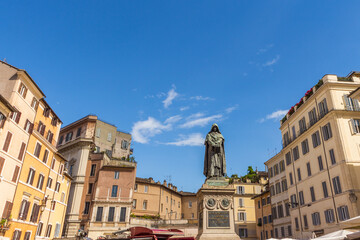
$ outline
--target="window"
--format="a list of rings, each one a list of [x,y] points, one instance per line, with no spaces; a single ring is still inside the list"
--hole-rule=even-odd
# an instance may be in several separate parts
[[[315,193],[314,188],[315,187],[310,187],[311,198],[312,202],[316,201]]]
[[[112,157],[112,150],[110,150],[106,149],[105,151],[108,156],[111,157]]]
[[[3,128],[6,118],[5,115],[0,112],[0,128]]]
[[[38,189],[42,190],[43,185],[44,181],[44,177],[45,179],[44,175],[40,174],[39,174],[37,186]]]
[[[39,122],[37,130],[43,137],[44,135],[46,126],[40,121]]]
[[[27,145],[23,142],[21,145],[20,152],[19,150],[18,160],[22,161],[24,154],[26,146]]]
[[[301,181],[301,173],[300,168],[297,168],[298,181]]]
[[[312,222],[314,226],[320,225],[321,223],[320,216],[319,212],[316,212],[312,214]]]
[[[245,187],[243,186],[237,186],[237,194],[241,194],[241,195],[245,194]]]
[[[51,125],[53,126],[57,126],[58,120],[58,118],[54,116],[53,116],[51,121]]]
[[[80,137],[82,128],[80,126],[77,130],[76,137]]]
[[[289,151],[288,154],[287,152],[285,156],[286,160],[286,165],[292,164],[291,163],[291,154]]]
[[[54,134],[49,130],[47,134],[47,137],[46,138],[48,142],[52,144],[52,142]]]
[[[194,213],[191,213],[191,219],[194,219]]]
[[[24,199],[25,200],[22,200],[20,207],[18,219],[22,220],[26,220],[28,214],[30,203],[30,202]]]
[[[0,158],[0,177],[2,172],[2,171],[5,161],[5,159],[1,157]]]
[[[286,216],[290,216],[290,206],[288,202],[286,202],[285,205],[285,210]]]
[[[43,161],[46,165],[48,159],[49,151],[46,149],[44,152]]]
[[[323,183],[322,181],[322,186],[323,190],[324,198],[326,198],[330,195],[328,195],[327,185],[325,181]]]
[[[3,151],[7,152],[9,148],[12,136],[12,133],[8,132],[7,131],[7,135],[3,146]]]
[[[59,182],[56,182],[55,189],[56,192],[59,192],[60,184]]]
[[[35,97],[34,97],[31,104],[31,108],[32,108],[36,111],[38,106],[38,102]]]
[[[352,130],[352,134],[360,133],[360,120],[358,119],[351,119],[350,122],[351,122]]]
[[[115,171],[114,175],[114,179],[119,179],[119,172],[117,171]]]
[[[307,172],[308,176],[311,176],[311,169],[310,162],[309,162],[305,165],[307,165]]]
[[[286,132],[283,136],[283,142],[284,146],[286,146],[290,143],[289,132]]]
[[[89,183],[88,188],[88,194],[91,194],[92,192],[93,187],[93,183]]]
[[[146,210],[147,208],[147,200],[144,200],[143,203],[143,210]]]
[[[275,176],[279,174],[279,169],[278,164],[275,164],[273,168],[274,170],[274,174]]]
[[[292,131],[293,141],[296,137],[296,133],[295,126],[292,126]]]
[[[85,215],[89,214],[90,204],[90,202],[85,202],[84,213]]]
[[[138,184],[136,183],[135,182],[134,188],[134,192],[137,192],[138,188]]]
[[[291,185],[293,185],[293,180],[292,173],[289,173],[290,186]]]
[[[102,129],[98,128],[96,130],[96,137],[98,137],[99,138],[101,134],[101,130]]]
[[[316,131],[313,135],[312,133],[312,138],[313,148],[315,148],[321,144],[319,131]]]
[[[272,207],[271,210],[273,219],[277,219],[277,212],[276,207]]]
[[[40,236],[42,231],[43,226],[43,222],[39,222],[38,225],[36,233],[36,236]]]
[[[22,231],[20,230],[15,230],[13,234],[12,240],[20,240],[21,235]]]
[[[128,145],[129,145],[128,141],[124,140],[122,140],[121,148],[124,149],[128,149]]]
[[[192,208],[192,201],[189,201],[188,204],[189,208]]]
[[[332,165],[334,165],[336,162],[334,151],[335,150],[331,149],[330,148],[329,153]]]
[[[280,173],[284,171],[285,171],[285,165],[284,160],[281,160],[279,164],[280,169]]]
[[[148,191],[148,186],[146,184],[144,187],[144,192],[147,193]]]
[[[71,164],[69,167],[69,168],[68,172],[70,176],[74,176],[73,175],[74,164]]]
[[[58,144],[61,145],[63,141],[64,137],[63,134],[61,137],[60,135],[59,142]]]
[[[240,238],[247,238],[248,236],[248,232],[247,228],[239,228],[239,234]]]
[[[271,198],[269,197],[267,197],[267,204],[270,204],[271,202]],[[285,181],[286,183],[286,180]]]
[[[323,163],[322,158],[323,157],[319,156],[318,157],[319,171],[321,171],[325,168],[323,168]]]
[[[272,196],[276,195],[274,185],[273,185],[271,186],[270,187],[270,192],[271,196]]]
[[[335,194],[339,194],[343,192],[342,191],[339,177],[338,175],[337,177],[335,177],[332,179],[333,183],[334,190]]]
[[[281,237],[284,237],[285,235],[285,228],[283,227],[281,227]]]
[[[325,142],[326,141],[332,137],[332,133],[330,123],[327,123],[326,125],[322,127],[322,129]]]
[[[56,206],[56,201],[51,201],[51,210],[54,211]]]
[[[299,150],[297,145],[293,150],[293,158],[295,162],[298,158],[299,160]]]
[[[65,141],[66,142],[67,142],[71,140],[73,135],[73,132],[69,132],[66,134]]]
[[[135,210],[136,209],[137,201],[136,199],[133,199],[132,206]],[[163,208],[163,204],[161,204],[161,209],[164,209]],[[163,210],[161,210],[161,211],[162,211]]]
[[[120,222],[125,222],[126,216],[126,207],[121,207],[120,212]]]
[[[109,132],[107,137],[107,141],[111,142],[110,141],[112,140],[112,134],[113,133]]]
[[[26,183],[32,185],[34,180],[35,172],[36,171],[32,168],[30,168],[29,171],[27,181]]]
[[[58,172],[60,175],[63,173],[64,166],[65,165],[61,164]]]
[[[53,158],[51,164],[51,169],[54,170],[56,160],[54,159],[56,158]]]
[[[347,96],[349,95],[344,95],[343,97],[345,104],[346,108],[345,108],[346,110],[355,111],[359,111],[360,109],[359,103],[358,100],[350,98],[350,97]]]
[[[333,223],[335,220],[334,216],[334,212],[333,209],[329,209],[324,211],[326,223]]]
[[[41,149],[41,144],[39,143],[37,143],[35,148],[34,155],[38,158],[39,158]]]
[[[118,187],[117,185],[113,185],[112,188],[111,198],[112,197],[117,197]]]
[[[258,218],[258,225],[260,225],[261,227],[262,223],[262,218]]]
[[[295,217],[295,225],[297,232],[299,229],[299,224],[298,219],[299,218]]]
[[[275,237],[278,238],[279,238],[278,232],[278,228],[275,228]]]
[[[91,167],[90,176],[95,176],[96,164],[92,164]]]
[[[27,87],[22,83],[21,82],[19,89],[18,88],[18,93],[24,98],[26,98],[27,91]]]
[[[114,220],[115,207],[109,207],[108,220],[108,222],[113,222]]]
[[[259,199],[258,204],[258,205],[259,210],[261,206],[260,201]]]
[[[297,202],[296,197],[295,193],[294,195],[293,193],[290,197],[290,202],[292,206],[293,209],[295,207]]]
[[[243,198],[239,198],[239,207],[243,207],[244,205],[244,199]]]
[[[60,230],[61,226],[59,223],[56,223],[55,231],[54,234],[54,238],[58,238],[60,234]]]
[[[266,205],[266,199],[264,198],[261,199],[262,206]]]
[[[50,116],[51,109],[47,107],[45,109],[44,107],[43,116],[48,117]]]
[[[281,189],[280,182],[279,182],[275,184],[276,194],[277,194],[281,193]]]
[[[278,218],[280,218],[284,217],[283,206],[284,205],[279,205],[277,206],[278,214]]]
[[[63,203],[65,202],[65,194],[66,193],[62,192],[60,201]]]
[[[40,210],[40,206],[38,204],[34,203],[33,206],[32,212],[30,218],[30,222],[37,223],[38,218]]]
[[[52,184],[52,178],[49,177],[47,183],[47,188],[51,188]]]
[[[288,236],[292,236],[292,230],[291,225],[288,225]]]
[[[273,169],[271,166],[269,169],[269,178],[272,178],[273,176]]]
[[[100,222],[102,221],[103,209],[103,207],[98,207],[97,210],[96,218],[95,221]]]
[[[308,229],[308,224],[307,215],[303,215],[304,227],[306,229]]]
[[[320,118],[321,118],[328,113],[327,103],[326,102],[326,98],[325,98],[317,105],[319,106]]]
[[[310,126],[311,126],[316,123],[317,119],[316,113],[316,109],[314,107],[311,111],[310,110],[308,114],[309,116]]]
[[[304,205],[304,196],[303,191],[300,191],[299,194],[299,203],[301,206]]]
[[[272,223],[272,215],[268,215],[268,223]]]
[[[20,167],[19,166],[15,166],[15,167],[13,175],[12,182],[16,182],[17,180],[20,169]]]
[[[304,117],[299,121],[299,125],[300,133],[301,134],[306,131],[306,124],[305,117]]]
[[[304,155],[309,152],[308,140],[306,139],[301,143],[302,147],[302,151],[303,155]]]
[[[344,205],[345,206],[342,206],[338,207],[338,210],[339,220],[342,221],[349,219],[350,219],[349,213],[348,211],[348,207]]]
[[[27,118],[24,128],[24,130],[30,134],[31,134],[33,129],[33,125]]]
[[[242,211],[240,212],[238,212],[238,221],[246,221],[246,212]]]

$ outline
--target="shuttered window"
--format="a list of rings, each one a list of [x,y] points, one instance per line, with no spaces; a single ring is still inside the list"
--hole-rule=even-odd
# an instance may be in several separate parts
[[[39,143],[37,143],[35,148],[34,155],[38,158],[39,158],[41,150],[41,144]]]
[[[12,202],[6,201],[2,216],[2,218],[8,219],[10,216],[13,204]]]
[[[34,203],[33,206],[32,212],[30,218],[30,222],[37,223],[38,218],[40,210],[40,206],[39,205]]]
[[[19,230],[15,230],[13,234],[12,240],[20,240],[21,234],[22,232]]]
[[[114,220],[115,207],[109,207],[108,222],[113,222]]]
[[[99,207],[97,208],[96,221],[101,222],[102,221],[103,207]]]
[[[125,222],[126,214],[126,207],[121,207],[120,216],[120,222]]]
[[[31,232],[27,231],[26,233],[25,231],[24,240],[30,240]]]
[[[18,181],[17,180],[20,168],[19,166],[15,166],[14,172],[12,180],[14,182]]]
[[[46,149],[44,152],[43,161],[46,165],[48,159],[49,151]]]
[[[52,226],[51,224],[48,224],[46,231],[46,233],[45,237],[49,238],[51,234]]]
[[[28,213],[30,204],[31,203],[26,200],[22,200],[22,202],[20,206],[20,209],[18,219],[22,220],[26,220]]]
[[[331,138],[332,138],[332,132],[330,123],[327,123],[326,125],[322,127],[323,135],[325,141],[326,141]]]
[[[5,161],[5,159],[1,157],[0,158],[0,177],[2,172],[2,171]]]
[[[31,168],[30,167],[29,172],[27,180],[27,183],[31,185],[33,184],[35,174],[35,170]]]
[[[9,148],[12,136],[12,133],[8,132],[3,146],[3,151],[7,152]]]
[[[27,145],[23,142],[21,145],[21,146],[18,157],[19,160],[22,161],[26,146]]]

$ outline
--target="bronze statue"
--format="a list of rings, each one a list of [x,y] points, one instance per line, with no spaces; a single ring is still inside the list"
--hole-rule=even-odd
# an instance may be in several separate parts
[[[215,177],[226,177],[226,165],[224,147],[224,138],[220,132],[217,124],[213,124],[210,131],[207,135],[205,141],[206,151],[205,149],[204,170],[204,174],[207,178],[207,179]]]

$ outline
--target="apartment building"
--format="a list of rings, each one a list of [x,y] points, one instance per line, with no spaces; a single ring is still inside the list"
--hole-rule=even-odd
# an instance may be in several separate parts
[[[68,206],[66,212],[64,233],[62,234],[68,237],[74,237],[80,229],[87,230],[90,237],[95,238],[109,231],[110,232],[126,226],[129,222],[129,217],[132,200],[132,196],[134,189],[136,169],[136,163],[131,159],[132,149],[130,149],[131,139],[131,135],[117,130],[116,126],[103,121],[94,115],[89,115],[70,124],[61,129],[58,145],[59,152],[69,160],[67,166],[69,173],[73,178],[70,190],[70,194]]]
[[[266,190],[259,194],[253,197],[255,204],[255,213],[257,221],[256,230],[257,239],[262,240],[272,238],[273,231],[272,218],[271,199],[270,192],[267,188]]]
[[[187,219],[190,224],[193,223],[195,224],[199,222],[198,221],[197,200],[196,193],[179,191],[181,192],[179,192],[181,195],[181,202],[182,208],[181,219]]]
[[[242,239],[257,239],[256,231],[256,227],[257,221],[255,213],[255,203],[253,197],[261,193],[267,183],[267,173],[263,172],[259,172],[260,180],[256,182],[251,182],[250,178],[245,180],[246,181],[241,181],[241,179],[234,180],[232,184],[236,191],[234,197],[234,213],[236,214],[235,219],[235,228],[236,232],[240,237]]]
[[[63,213],[66,206],[66,200],[68,193],[70,179],[64,170],[64,164],[66,160],[57,153],[56,142],[61,124],[60,120],[44,99],[45,96],[27,72],[14,67],[4,62],[0,62],[0,86],[2,105],[6,106],[12,111],[7,120],[2,122],[3,130],[0,134],[0,139],[4,139],[2,151],[4,158],[0,156],[2,181],[0,187],[5,190],[1,196],[0,204],[3,208],[3,218],[9,219],[10,225],[4,236],[17,240],[23,239],[28,240],[38,238],[51,238],[60,233],[64,217]],[[56,194],[50,193],[45,187],[46,183],[50,178],[51,172],[55,168],[62,180],[58,182],[58,189],[62,189],[62,193]],[[47,224],[46,232],[42,230],[43,222]],[[60,206],[55,207],[57,200],[61,201]],[[47,220],[42,218],[48,216]]]
[[[295,238],[305,238],[316,234],[317,236],[341,229],[343,226],[342,222],[348,219],[359,215],[360,205],[359,199],[360,191],[360,179],[358,175],[360,167],[360,143],[358,119],[360,118],[360,110],[358,100],[348,96],[360,86],[360,73],[352,72],[346,77],[339,77],[335,75],[325,75],[315,86],[311,88],[299,102],[289,110],[288,114],[282,119],[280,128],[283,138],[283,148],[280,155],[285,156],[285,171],[288,184],[288,191],[292,226]]]
[[[265,163],[268,169],[269,177],[269,187],[271,198],[271,204],[273,225],[273,229],[270,233],[270,237],[281,238],[291,238],[293,235],[293,230],[291,222],[290,212],[290,208],[288,190],[288,186],[287,175],[285,169],[285,157],[283,153],[284,152],[280,152],[266,162]],[[290,155],[288,153],[286,156]]]
[[[133,200],[133,205],[132,214],[135,216],[150,216],[154,218],[159,218],[165,220],[177,220],[182,219],[182,209],[181,194],[177,191],[177,187],[169,183],[169,184],[164,180],[163,185],[159,181],[155,182],[152,178],[141,178],[137,177],[136,180],[134,193]]]

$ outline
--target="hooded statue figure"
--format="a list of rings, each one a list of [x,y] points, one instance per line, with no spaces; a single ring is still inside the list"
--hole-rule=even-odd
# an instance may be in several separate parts
[[[226,165],[224,147],[224,138],[220,132],[217,124],[213,124],[210,131],[207,135],[205,141],[206,151],[205,149],[204,170],[204,174],[207,178],[216,177],[222,177],[226,176]]]

